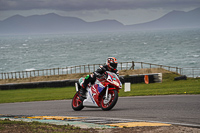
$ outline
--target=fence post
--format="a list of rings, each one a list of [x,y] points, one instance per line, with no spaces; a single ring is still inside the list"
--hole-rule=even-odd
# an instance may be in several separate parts
[[[28,74],[26,70],[26,78],[28,78]],[[23,72],[22,70],[22,74],[23,76]],[[20,76],[20,71],[19,74]]]
[[[5,73],[1,74],[5,77],[3,78],[6,79]]]
[[[5,78],[3,79],[6,79],[6,74],[5,72],[4,75]]]
[[[11,77],[13,80],[13,72],[11,72]]]
[[[3,80],[3,73],[1,73],[1,76]]]
[[[66,74],[68,74],[68,67],[66,67]]]
[[[132,65],[130,69],[133,69],[134,71],[134,65],[135,67],[134,61],[132,61]]]
[[[141,62],[141,68],[143,68],[143,62]]]
[[[93,64],[93,71],[95,71],[95,64]]]
[[[31,76],[32,78],[31,74],[31,70],[29,73],[30,75],[29,80],[31,83]]]
[[[20,70],[18,73],[20,80],[22,78],[21,75]]]
[[[89,74],[90,72],[90,67],[88,63]]]
[[[75,74],[76,72],[76,65],[75,67]]]
[[[24,78],[24,71],[22,71],[22,78]]]
[[[7,73],[7,79],[9,79],[9,73]]]

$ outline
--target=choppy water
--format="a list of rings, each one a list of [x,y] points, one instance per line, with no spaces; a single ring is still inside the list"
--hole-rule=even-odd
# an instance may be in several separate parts
[[[0,73],[3,72],[22,71],[27,70],[54,68],[78,65],[91,64],[98,64],[105,63],[107,57],[112,56],[116,57],[118,60],[118,62],[132,61],[145,62],[171,66],[178,67],[200,67],[200,29],[182,29],[180,30],[147,31],[124,32],[110,33],[91,33],[71,34],[49,35],[10,35],[0,36]]]

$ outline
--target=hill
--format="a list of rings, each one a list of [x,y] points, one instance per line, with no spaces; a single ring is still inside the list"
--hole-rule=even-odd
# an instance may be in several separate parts
[[[185,28],[193,28],[200,27],[200,8],[197,8],[188,12],[180,11],[173,11],[169,13],[158,19],[154,20],[153,21],[140,24],[130,25],[129,28],[134,29],[164,29]]]
[[[30,33],[34,34],[41,33],[64,33],[75,32],[94,31],[98,30],[101,31],[111,30],[114,29],[119,28],[124,25],[114,20],[106,20],[94,22],[85,22],[84,20],[74,17],[65,17],[52,13],[49,14],[43,15],[36,15],[25,17],[18,15],[13,16],[5,20],[0,22],[0,34],[19,34],[17,33],[25,34]]]
[[[34,15],[26,17],[20,15],[16,15],[6,19],[2,21],[0,21],[0,34],[33,34],[44,33],[53,34],[58,33],[89,32],[95,32],[118,31],[131,31],[135,30],[154,29],[158,29],[181,28],[193,28],[200,27],[200,8],[195,9],[188,12],[178,11],[173,11],[167,14],[160,18],[153,21],[139,24],[129,25],[124,25],[121,23],[115,20],[104,20],[92,22],[87,22],[79,18],[73,17],[68,17],[60,16],[56,14],[52,13],[43,15]]]

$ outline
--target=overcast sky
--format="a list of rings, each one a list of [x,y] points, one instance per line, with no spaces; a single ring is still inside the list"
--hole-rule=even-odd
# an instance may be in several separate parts
[[[0,20],[3,20],[11,16],[18,14],[23,16],[36,15],[40,15],[50,13],[56,13],[62,16],[69,16],[78,17],[88,22],[101,20],[106,19],[114,19],[126,25],[146,22],[149,21],[154,20],[174,10],[185,11],[189,11],[198,7],[200,7],[200,0],[0,0]]]

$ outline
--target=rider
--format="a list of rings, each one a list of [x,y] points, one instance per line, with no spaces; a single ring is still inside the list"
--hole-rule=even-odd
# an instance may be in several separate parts
[[[102,75],[105,71],[110,71],[116,73],[119,77],[119,71],[115,68],[117,68],[117,59],[114,57],[108,57],[106,63],[106,65],[101,65],[96,71],[91,74],[86,76],[84,81],[82,85],[80,90],[80,94],[84,97],[87,97],[85,96],[86,92],[86,89],[89,83],[94,84],[95,80],[96,82],[96,78],[98,75]]]

